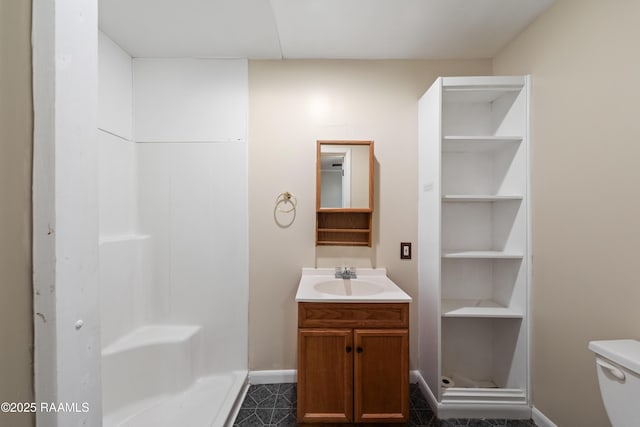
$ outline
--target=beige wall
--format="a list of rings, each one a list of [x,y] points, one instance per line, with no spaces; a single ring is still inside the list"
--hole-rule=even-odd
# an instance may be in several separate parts
[[[638,104],[640,97],[640,52],[638,48],[640,1],[559,0],[494,59],[494,73],[499,74],[532,74],[533,316],[533,397],[535,406],[559,426],[603,427],[609,424],[600,398],[593,355],[587,348],[588,341],[593,339],[640,338],[640,282],[638,271],[640,252],[640,120]]]
[[[491,75],[490,60],[464,61],[390,61],[288,60],[284,61],[251,61],[249,68],[250,100],[249,175],[250,296],[249,365],[250,370],[291,369],[296,368],[296,309],[294,298],[302,267],[347,265],[387,267],[389,276],[416,300],[417,294],[417,274],[416,249],[410,262],[399,260],[400,241],[417,242],[417,100],[438,75]],[[315,187],[316,143],[317,139],[372,139],[375,144],[374,236],[372,248],[315,247]],[[298,197],[298,205],[295,220],[289,228],[278,227],[274,217],[275,196],[288,190]],[[416,312],[412,307],[412,365],[416,359]]]
[[[0,227],[2,231],[0,244],[0,402],[33,402],[33,358],[32,354],[33,338],[31,264],[31,175],[32,141],[31,60],[30,31],[31,27],[31,0],[0,1]],[[0,425],[29,426],[34,424],[34,417],[29,414],[10,414],[0,413]]]

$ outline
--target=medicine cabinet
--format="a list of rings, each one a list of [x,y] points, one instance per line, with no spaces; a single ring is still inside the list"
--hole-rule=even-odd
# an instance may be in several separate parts
[[[371,246],[373,201],[373,174],[374,164],[373,141],[328,140],[319,140],[317,145],[316,210],[316,245],[353,246]]]

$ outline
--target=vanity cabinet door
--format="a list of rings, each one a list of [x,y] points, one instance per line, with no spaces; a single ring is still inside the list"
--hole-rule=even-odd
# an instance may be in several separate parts
[[[351,422],[353,418],[353,329],[298,329],[298,422]]]
[[[354,349],[355,367],[354,377],[355,381],[354,422],[371,422],[375,421],[400,422],[408,420],[409,410],[409,337],[407,329],[354,329],[355,345]]]

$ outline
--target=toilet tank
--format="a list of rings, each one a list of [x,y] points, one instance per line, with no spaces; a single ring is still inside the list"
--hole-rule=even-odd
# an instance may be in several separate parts
[[[637,427],[640,419],[640,341],[626,339],[622,340],[594,341],[589,342],[589,349],[596,353],[596,365],[601,395],[610,421],[613,427]]]

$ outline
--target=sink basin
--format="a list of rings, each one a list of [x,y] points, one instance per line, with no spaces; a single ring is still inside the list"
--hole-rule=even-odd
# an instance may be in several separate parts
[[[329,268],[303,268],[296,296],[296,302],[410,302],[412,298],[386,276],[386,269],[357,268],[358,279],[335,279],[335,269]]]
[[[370,282],[357,279],[336,279],[331,281],[321,282],[314,285],[314,289],[321,293],[323,293],[340,296],[368,296],[378,294],[384,292],[384,286],[378,283]]]

